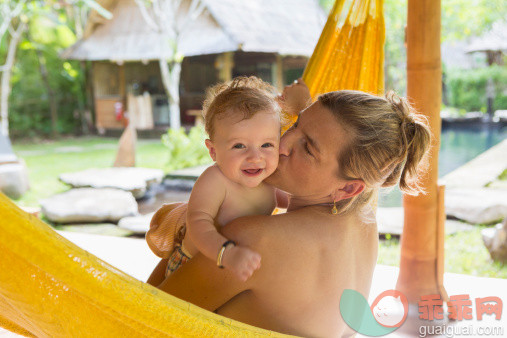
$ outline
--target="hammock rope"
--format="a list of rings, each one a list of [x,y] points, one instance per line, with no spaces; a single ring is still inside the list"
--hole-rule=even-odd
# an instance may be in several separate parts
[[[185,336],[284,336],[278,333],[253,327],[212,313],[165,293],[118,270],[65,239],[42,221],[22,211],[4,195],[0,193],[0,215],[2,222],[0,230],[0,326],[24,336],[51,337],[86,336],[95,337],[138,336],[145,335],[150,337]],[[330,14],[320,39],[304,73],[304,79],[309,86],[313,97],[324,92],[341,89],[353,89],[378,94],[383,91],[383,59],[384,25],[381,0],[337,0]]]

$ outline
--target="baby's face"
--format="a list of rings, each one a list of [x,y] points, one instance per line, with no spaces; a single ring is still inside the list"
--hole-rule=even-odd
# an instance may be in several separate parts
[[[278,165],[280,132],[280,122],[278,114],[272,111],[263,111],[255,114],[252,118],[241,120],[241,114],[234,114],[215,121],[215,129],[213,141],[207,140],[206,144],[212,158],[217,164],[225,176],[231,180],[246,187],[256,187],[267,177],[273,173]]]

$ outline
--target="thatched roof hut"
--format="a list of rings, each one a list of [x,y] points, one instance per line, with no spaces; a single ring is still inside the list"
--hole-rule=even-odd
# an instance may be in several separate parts
[[[486,53],[489,65],[495,63],[499,64],[503,64],[503,53],[507,53],[507,23],[499,21],[494,24],[491,30],[490,30],[481,36],[473,39],[466,49],[466,53],[482,52]]]
[[[194,118],[187,113],[197,111],[201,108],[205,87],[241,75],[256,75],[271,83],[279,88],[301,75],[307,60],[316,44],[325,21],[325,15],[316,0],[265,0],[247,1],[225,0],[202,0],[205,7],[203,13],[182,32],[179,38],[179,51],[185,56],[182,67],[180,86],[180,104],[182,123],[192,123]],[[94,11],[90,14],[83,39],[64,51],[63,58],[92,61],[92,77],[96,123],[99,130],[121,128],[126,124],[120,113],[124,106],[129,112],[133,111],[132,99],[127,100],[128,94],[138,95],[148,91],[151,100],[143,99],[135,102],[152,102],[152,107],[141,109],[153,115],[153,123],[143,126],[148,129],[158,126],[165,128],[169,124],[167,100],[160,76],[157,60],[171,56],[170,44],[162,34],[151,29],[146,23],[134,0],[98,0],[100,4],[113,14],[113,19],[107,20]]]
[[[214,54],[236,51],[274,53],[285,55],[310,56],[319,36],[325,20],[325,15],[315,0],[265,0],[247,1],[225,0],[203,0],[206,10],[182,35],[180,41],[180,51],[186,56]],[[169,44],[161,34],[152,30],[145,22],[134,0],[103,0],[98,2],[113,13],[113,19],[107,20],[95,12],[91,13],[85,32],[84,38],[66,51],[63,56],[70,59],[87,60],[103,60],[126,61],[153,60],[170,56]]]

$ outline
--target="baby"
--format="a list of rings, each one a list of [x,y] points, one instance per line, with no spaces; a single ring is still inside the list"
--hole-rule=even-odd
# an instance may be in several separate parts
[[[246,281],[260,265],[261,259],[259,254],[248,248],[237,244],[220,234],[218,228],[241,216],[256,215],[271,215],[276,205],[275,189],[262,181],[274,172],[278,165],[280,132],[280,110],[270,85],[255,77],[240,77],[227,84],[220,84],[209,89],[203,107],[206,131],[209,136],[205,143],[215,164],[205,170],[195,183],[188,204],[186,219],[186,231],[181,245],[177,244],[168,261],[168,266],[166,274],[170,274],[194,255],[199,252],[216,262],[219,267],[229,269],[241,280]]]

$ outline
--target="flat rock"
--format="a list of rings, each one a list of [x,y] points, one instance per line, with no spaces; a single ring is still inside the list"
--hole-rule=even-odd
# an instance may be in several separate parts
[[[490,253],[492,259],[503,263],[507,263],[507,218],[503,224],[498,224],[493,228],[488,228],[481,231],[483,241],[485,245]]]
[[[123,217],[136,215],[138,208],[137,202],[130,192],[114,189],[107,189],[81,188],[79,189],[73,189],[41,201],[41,209],[43,214],[51,221],[57,223],[74,223],[105,222],[117,222]]]
[[[8,196],[13,199],[19,199],[29,188],[28,174],[24,162],[18,162],[16,163],[0,164],[0,191],[4,193]]]
[[[151,185],[161,182],[164,175],[163,171],[158,169],[118,167],[114,168],[90,169],[78,172],[61,174],[59,178],[61,181],[75,188],[87,187],[98,188],[112,188],[119,189],[131,192],[136,199],[142,198]]]
[[[131,216],[122,218],[118,223],[118,227],[126,230],[136,234],[144,234],[148,231],[150,226],[150,222],[155,212],[146,215],[136,216]]]
[[[445,195],[445,204],[446,214],[473,224],[491,224],[502,220],[507,217],[507,190],[499,189],[491,189],[486,188],[482,189],[447,189]]]
[[[168,177],[176,178],[191,179],[196,180],[208,167],[212,165],[212,163],[211,163],[209,164],[208,164],[192,167],[181,169],[176,170],[169,173]]]
[[[83,224],[63,225],[55,226],[56,230],[83,233],[101,235],[107,236],[122,237],[126,237],[134,234],[133,232],[120,228],[116,225],[111,223],[95,223],[93,224]]]
[[[388,208],[382,207],[377,209],[377,222],[378,230],[379,234],[401,235],[403,230],[404,218],[404,212],[402,207],[396,207]],[[467,231],[473,229],[473,226],[459,221],[453,220],[446,220],[445,225],[445,234],[447,235],[462,231]]]

